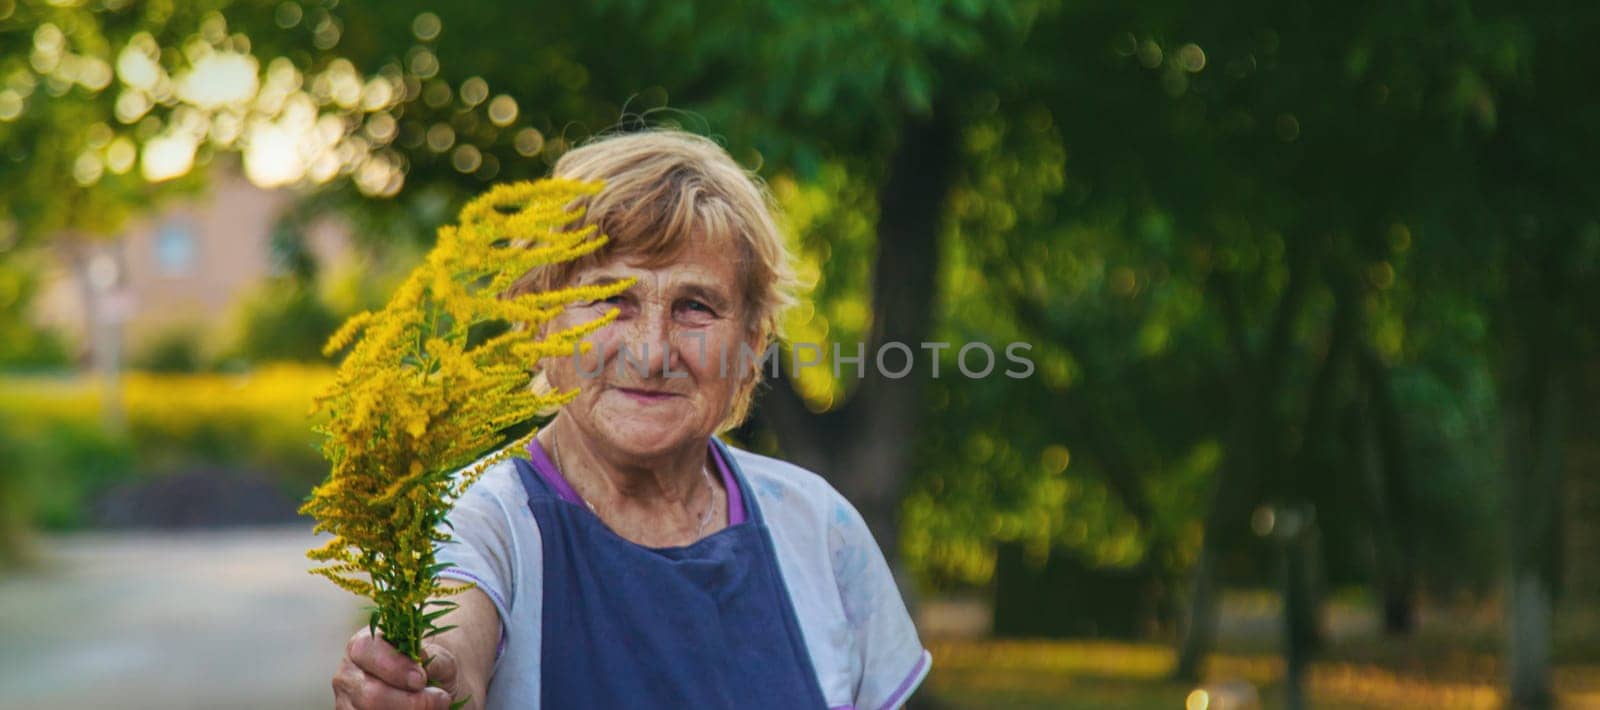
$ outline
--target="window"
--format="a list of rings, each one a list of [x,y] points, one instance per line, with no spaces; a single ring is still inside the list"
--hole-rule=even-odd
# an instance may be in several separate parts
[[[163,223],[158,229],[154,245],[157,266],[162,275],[171,276],[186,276],[194,270],[196,257],[196,241],[192,225],[179,219]]]

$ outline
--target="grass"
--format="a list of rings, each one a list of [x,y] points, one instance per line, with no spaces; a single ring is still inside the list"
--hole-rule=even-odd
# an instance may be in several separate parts
[[[935,661],[925,692],[931,691],[946,706],[954,708],[1082,709],[1097,708],[1181,708],[1190,688],[1161,678],[1167,658],[1158,647],[1105,642],[1065,641],[947,641],[930,644]]]
[[[1424,605],[1418,631],[1406,638],[1384,636],[1370,599],[1332,600],[1325,610],[1326,644],[1309,668],[1306,692],[1309,707],[1324,710],[1500,708],[1504,703],[1501,619],[1495,604]],[[1196,686],[1169,680],[1175,656],[1168,643],[1089,640],[998,640],[982,637],[980,628],[941,628],[929,643],[935,665],[924,688],[946,708],[1076,709],[1080,708],[1183,709]],[[1257,693],[1264,709],[1283,708],[1283,665],[1278,653],[1280,611],[1274,594],[1234,589],[1224,599],[1218,650],[1207,663],[1204,686],[1212,691]],[[1600,611],[1576,602],[1559,611],[1555,630],[1553,686],[1561,708],[1600,708]],[[950,615],[952,607],[929,605],[924,621]],[[1226,705],[1212,702],[1208,710]]]
[[[1174,658],[1170,648],[1160,644],[1099,641],[1037,641],[943,640],[929,643],[936,662],[926,688],[950,708],[1048,708],[1066,710],[1079,708],[1182,709],[1194,687],[1167,679]],[[1313,708],[1362,710],[1396,708],[1495,708],[1501,705],[1498,661],[1475,653],[1445,654],[1402,670],[1349,658],[1357,649],[1347,646],[1331,651],[1311,667],[1307,695]],[[1282,663],[1274,654],[1223,652],[1213,656],[1207,674],[1207,685],[1244,681],[1258,690],[1264,708],[1282,708]],[[1562,708],[1600,707],[1600,664],[1568,662],[1558,666],[1553,678]]]

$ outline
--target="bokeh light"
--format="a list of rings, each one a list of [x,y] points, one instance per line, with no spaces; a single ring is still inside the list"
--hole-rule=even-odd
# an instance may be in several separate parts
[[[258,64],[254,57],[230,52],[211,54],[198,61],[192,69],[177,78],[178,96],[183,100],[203,109],[214,110],[228,106],[241,105],[255,97],[258,87]]]
[[[145,179],[155,183],[183,176],[192,168],[199,142],[191,135],[180,131],[156,137],[145,144],[142,162],[142,173]]]

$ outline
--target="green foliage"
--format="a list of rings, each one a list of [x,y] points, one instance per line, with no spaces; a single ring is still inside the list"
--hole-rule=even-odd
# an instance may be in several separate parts
[[[89,422],[56,421],[30,424],[20,423],[15,431],[25,443],[20,446],[14,463],[19,507],[29,525],[50,529],[79,528],[89,521],[90,503],[114,485],[139,475],[134,442],[124,435],[115,434]]]
[[[22,475],[23,468],[21,463],[24,452],[24,444],[17,436],[8,415],[0,414],[0,461],[6,462],[7,470],[0,474],[0,569],[10,568],[22,554],[23,537],[32,524],[29,506],[30,498],[23,493],[26,483]]]
[[[945,203],[925,205],[945,217],[934,336],[951,342],[1032,343],[1033,379],[939,380],[927,390],[903,542],[911,565],[939,584],[981,584],[995,540],[1071,550],[1106,565],[1154,564],[1173,580],[1193,561],[1212,502],[1222,505],[1217,531],[1257,575],[1266,574],[1246,523],[1255,504],[1284,497],[1313,499],[1333,548],[1355,549],[1374,535],[1370,472],[1381,388],[1392,389],[1398,460],[1419,569],[1438,590],[1485,588],[1494,568],[1505,480],[1495,441],[1516,355],[1553,352],[1557,365],[1595,357],[1600,296],[1600,187],[1587,158],[1600,152],[1600,106],[1589,85],[1593,9],[1487,1],[1370,5],[994,2],[658,3],[624,0],[539,7],[509,3],[298,4],[212,1],[203,3],[21,4],[0,21],[0,89],[28,94],[19,118],[0,120],[0,245],[37,240],[60,229],[111,231],[127,213],[199,183],[198,175],[153,185],[109,169],[108,151],[123,138],[140,147],[180,119],[181,102],[160,103],[133,123],[115,118],[119,88],[94,89],[33,66],[38,29],[52,22],[74,54],[110,61],[138,32],[150,32],[169,74],[189,68],[188,43],[239,49],[238,34],[263,65],[281,55],[308,79],[345,59],[360,78],[400,76],[406,98],[375,113],[317,105],[364,131],[378,112],[395,121],[388,149],[407,167],[403,189],[381,201],[346,179],[318,183],[277,235],[290,246],[316,215],[340,213],[374,254],[414,253],[457,206],[487,182],[540,177],[566,147],[617,124],[678,123],[724,138],[735,157],[764,174],[787,211],[812,291],[786,324],[795,340],[854,342],[881,324],[871,302],[873,279],[896,276],[874,263],[889,159],[911,120],[939,114],[959,124],[959,175]],[[279,282],[246,311],[239,356],[309,358],[340,314],[360,307]],[[59,360],[48,338],[13,330],[6,269],[0,268],[0,354],[26,363]],[[814,410],[847,402],[857,383],[813,367],[797,385]],[[471,80],[516,102],[516,119],[502,126],[463,91]],[[1334,551],[1331,571],[1338,580],[1371,577],[1371,559]],[[89,186],[73,174],[86,153],[108,166]],[[200,159],[238,146],[208,143]],[[288,270],[310,283],[303,258]]]
[[[0,449],[9,452],[0,484],[16,494],[4,504],[22,525],[73,529],[89,522],[90,505],[116,485],[153,478],[201,466],[220,466],[268,471],[288,493],[300,496],[320,477],[324,465],[303,419],[314,393],[329,377],[327,370],[277,367],[233,375],[132,373],[125,376],[121,394],[125,424],[110,426],[102,418],[99,386],[90,378],[7,377],[0,385]]]
[[[207,361],[201,335],[196,328],[179,326],[167,329],[145,342],[128,363],[134,369],[148,372],[169,373],[197,372],[205,369]]]
[[[198,29],[202,17],[226,3],[208,1],[192,3],[128,3],[113,11],[100,4],[25,2],[7,4],[0,24],[0,72],[0,141],[6,160],[0,160],[0,182],[8,187],[0,197],[0,227],[27,245],[66,229],[100,235],[117,230],[134,211],[147,208],[162,195],[192,191],[199,181],[184,178],[155,188],[142,179],[128,157],[129,164],[107,169],[106,158],[119,139],[143,142],[157,135],[163,119],[140,123],[142,114],[121,122],[115,117],[118,94],[109,90],[116,79],[117,52],[139,33],[150,33],[161,44],[172,47]],[[158,118],[168,115],[170,106],[155,111]]]
[[[323,362],[322,347],[343,320],[321,297],[315,287],[293,278],[279,278],[268,282],[262,289],[241,304],[235,323],[236,332],[234,344],[228,349],[226,359],[248,363],[283,361]]]
[[[39,369],[59,368],[69,364],[69,355],[64,340],[57,334],[34,323],[28,308],[38,287],[39,273],[38,258],[14,257],[0,262],[0,370]]]

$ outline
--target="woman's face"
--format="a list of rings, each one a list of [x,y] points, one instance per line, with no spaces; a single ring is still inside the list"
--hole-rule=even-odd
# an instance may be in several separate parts
[[[761,355],[746,356],[741,368],[741,343],[747,352],[757,347],[747,327],[739,269],[726,249],[689,249],[673,263],[648,269],[631,260],[614,260],[576,273],[573,284],[580,286],[636,279],[627,292],[602,301],[576,303],[550,324],[553,329],[568,327],[599,318],[615,307],[619,316],[586,339],[594,345],[589,354],[546,359],[545,364],[550,383],[563,390],[580,388],[580,395],[563,409],[601,454],[627,459],[647,459],[666,454],[709,437],[729,412],[740,385]]]

